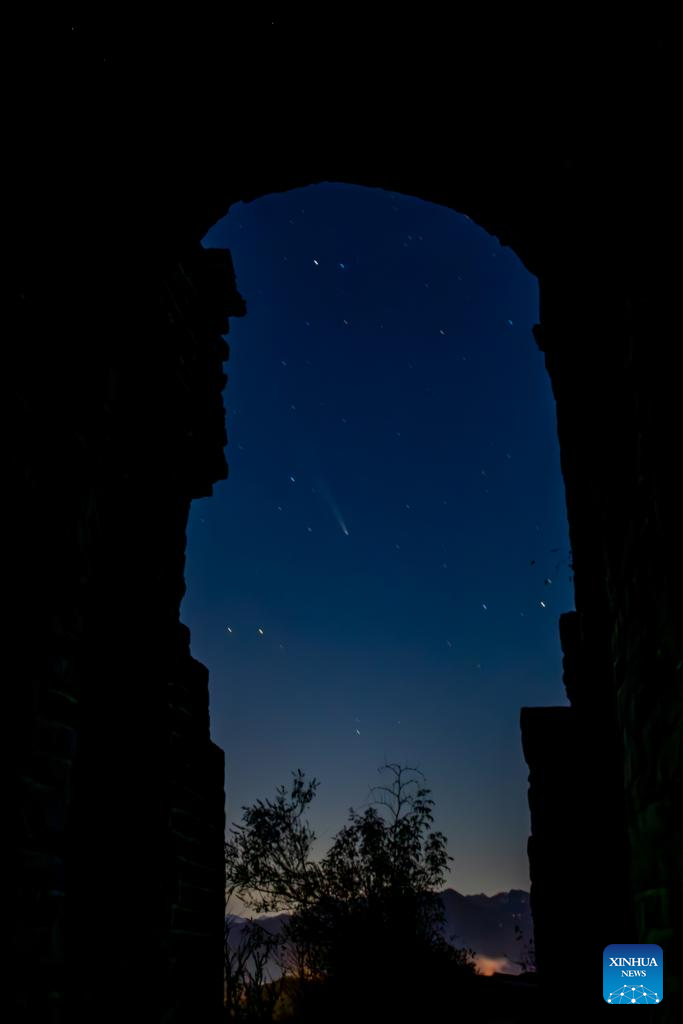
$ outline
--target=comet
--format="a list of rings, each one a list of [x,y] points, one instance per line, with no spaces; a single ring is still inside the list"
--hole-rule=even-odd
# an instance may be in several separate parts
[[[349,536],[349,531],[346,524],[339,507],[329,487],[323,479],[317,482],[317,491],[329,507],[344,536]]]

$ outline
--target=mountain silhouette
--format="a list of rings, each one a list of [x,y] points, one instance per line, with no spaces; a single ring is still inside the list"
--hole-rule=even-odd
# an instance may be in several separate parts
[[[522,890],[512,890],[491,896],[483,894],[464,895],[450,888],[440,893],[444,909],[443,936],[455,947],[472,949],[476,954],[481,972],[519,973],[522,968],[514,962],[524,959],[528,943],[533,939],[533,928],[530,909],[529,893]],[[271,934],[281,934],[291,915],[283,913],[253,918],[257,923]],[[249,919],[236,915],[229,915],[231,924],[230,945],[234,949],[240,944]],[[268,973],[273,980],[281,974],[281,967],[272,957],[268,964]],[[521,937],[516,929],[520,929]]]

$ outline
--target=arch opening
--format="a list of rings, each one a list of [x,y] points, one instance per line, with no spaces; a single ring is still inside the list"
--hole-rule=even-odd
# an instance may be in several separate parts
[[[237,821],[240,807],[269,794],[299,766],[322,780],[321,801],[312,818],[324,850],[345,820],[348,804],[361,805],[383,759],[420,763],[433,787],[438,825],[449,836],[454,863],[446,885],[466,894],[528,893],[526,769],[519,736],[519,705],[564,704],[557,616],[573,608],[572,572],[552,393],[532,330],[538,318],[537,282],[511,252],[464,215],[400,192],[328,183],[269,195],[236,207],[205,236],[204,247],[229,248],[249,316],[233,325],[227,391],[230,479],[192,507],[188,531],[187,589],[181,617],[191,627],[193,654],[210,668],[213,738],[226,752],[227,820]],[[500,943],[477,951],[499,969],[515,969]]]

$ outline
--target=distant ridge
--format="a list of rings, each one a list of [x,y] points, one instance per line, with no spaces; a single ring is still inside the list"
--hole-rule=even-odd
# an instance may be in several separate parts
[[[477,955],[480,970],[484,972],[520,973],[521,968],[513,962],[524,959],[525,947],[533,935],[529,893],[523,890],[512,890],[489,896],[482,894],[463,895],[450,887],[440,893],[445,912],[444,937],[454,946],[472,949]],[[287,914],[258,916],[254,919],[269,932],[279,933],[291,916]],[[247,918],[235,915],[230,915],[232,920],[231,945],[237,947]],[[276,977],[280,973],[275,964],[270,964],[271,977]],[[521,928],[522,938],[518,939],[515,927]]]
[[[509,972],[522,970],[513,961],[524,959],[525,947],[533,937],[533,927],[530,909],[529,893],[522,890],[512,890],[491,896],[483,894],[463,895],[453,889],[446,889],[441,894],[445,915],[444,935],[453,946],[471,948],[482,958],[500,962],[497,969]],[[522,930],[522,939],[518,939],[516,927]]]

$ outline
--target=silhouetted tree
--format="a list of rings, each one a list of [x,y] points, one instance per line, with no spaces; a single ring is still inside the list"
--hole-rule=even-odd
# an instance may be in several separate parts
[[[312,860],[312,847],[316,836],[303,816],[320,783],[315,779],[306,784],[304,772],[297,770],[293,775],[291,792],[284,786],[277,787],[275,801],[258,799],[251,807],[243,807],[242,825],[234,824],[225,845],[226,883],[230,890],[258,912],[291,911],[300,909],[319,897],[323,887],[323,876],[320,866]]]
[[[270,1021],[281,990],[280,979],[274,977],[269,965],[272,960],[279,966],[283,956],[284,936],[269,931],[255,919],[246,919],[230,913],[230,901],[235,892],[232,883],[227,883],[226,890],[224,925],[224,972],[226,1017],[231,1020]]]
[[[299,955],[301,978],[323,981],[339,1000],[348,1001],[350,992],[374,992],[384,1008],[419,992],[420,986],[433,986],[437,974],[471,968],[468,955],[454,949],[443,939],[443,906],[435,890],[444,883],[449,860],[444,834],[433,830],[433,802],[418,770],[397,764],[385,764],[380,771],[387,773],[387,783],[374,788],[374,802],[361,814],[351,809],[348,824],[337,833],[327,854],[318,864],[311,859],[315,835],[303,815],[317,791],[317,780],[307,783],[302,771],[294,772],[291,791],[279,786],[275,801],[260,801],[244,811],[241,825],[234,826],[226,846],[226,872],[230,883],[242,900],[261,912],[288,910],[293,913],[286,932]]]
[[[268,931],[258,921],[251,919],[245,920],[226,914],[224,933],[225,1003],[227,1017],[232,1020],[247,1020],[270,1021],[281,990],[281,977],[275,978],[270,969],[270,962],[279,960],[284,940],[282,936]]]
[[[511,958],[511,961],[522,968],[525,974],[532,974],[536,972],[536,967],[535,946],[533,937],[524,943],[524,933],[519,924],[515,924],[514,929],[516,942],[520,943],[520,950],[522,958],[518,960]]]

